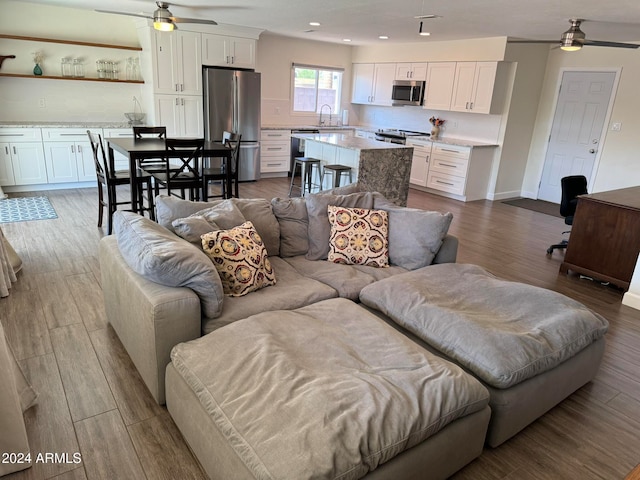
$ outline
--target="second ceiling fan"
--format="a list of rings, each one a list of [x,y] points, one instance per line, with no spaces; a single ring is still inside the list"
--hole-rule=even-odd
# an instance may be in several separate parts
[[[566,51],[575,51],[579,50],[584,46],[598,46],[619,48],[636,49],[640,47],[640,45],[636,44],[625,43],[608,41],[594,40],[587,39],[585,34],[580,28],[581,23],[585,21],[584,19],[570,19],[571,27],[566,31],[562,35],[559,42],[556,40],[509,40],[510,43],[540,43],[559,44],[560,48]]]
[[[167,31],[172,31],[174,28],[177,29],[176,23],[195,23],[211,25],[218,25],[214,20],[190,18],[176,17],[169,11],[169,3],[161,1],[156,1],[157,8],[151,17],[151,15],[105,10],[96,10],[97,12],[124,15],[152,19],[156,30]]]

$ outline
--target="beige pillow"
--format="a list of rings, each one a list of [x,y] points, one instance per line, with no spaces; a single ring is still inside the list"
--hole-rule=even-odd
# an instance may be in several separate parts
[[[387,212],[380,210],[338,207],[329,205],[328,210],[328,216],[331,227],[328,260],[332,262],[356,265],[363,265],[377,267],[388,267],[389,256],[388,249],[388,217]]]
[[[202,244],[204,252],[209,256],[216,268],[222,283],[224,294],[228,296],[237,297],[276,283],[275,274],[269,261],[264,243],[251,222],[248,221],[237,227],[208,233],[202,236]]]

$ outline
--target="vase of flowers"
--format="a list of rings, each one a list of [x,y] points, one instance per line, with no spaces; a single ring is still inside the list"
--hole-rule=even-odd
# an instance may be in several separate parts
[[[37,76],[41,76],[43,73],[42,69],[40,65],[43,61],[44,57],[41,51],[36,51],[38,52],[33,53],[33,60],[35,64],[33,71],[33,74]]]
[[[445,122],[445,120],[434,117],[431,117],[429,120],[432,125],[431,133],[430,135],[432,139],[437,139],[439,136],[440,132],[440,128]]]

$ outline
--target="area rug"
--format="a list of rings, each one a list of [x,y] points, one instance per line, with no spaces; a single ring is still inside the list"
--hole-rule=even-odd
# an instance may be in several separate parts
[[[559,204],[557,204],[541,200],[537,200],[526,198],[520,198],[516,199],[506,200],[501,203],[530,210],[549,215],[561,218],[563,218],[559,211],[560,208]]]
[[[0,224],[5,223],[28,221],[37,220],[54,219],[58,216],[48,198],[44,196],[38,197],[19,197],[4,199],[0,200]]]

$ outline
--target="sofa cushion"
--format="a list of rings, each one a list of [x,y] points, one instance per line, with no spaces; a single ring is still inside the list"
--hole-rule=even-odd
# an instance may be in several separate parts
[[[193,290],[200,298],[203,316],[214,318],[221,314],[224,297],[222,284],[215,268],[209,259],[201,250],[170,232],[165,228],[146,218],[131,212],[117,211],[114,215],[114,227],[119,249],[127,263],[135,272],[154,282],[171,287],[187,287]]]
[[[263,242],[252,223],[248,221],[239,226],[226,230],[221,230],[202,235],[203,250],[211,259],[217,270],[220,277],[225,295],[236,297],[244,295],[276,283],[276,279]]]
[[[188,217],[174,220],[172,224],[175,234],[199,248],[202,248],[201,236],[210,232],[221,229],[217,224],[208,222],[202,215],[193,215]]]
[[[386,211],[376,210],[338,207],[330,205],[328,209],[328,218],[331,226],[330,235],[330,246],[327,260],[334,263],[341,263],[351,265],[364,265],[374,267],[388,267],[388,215]]]
[[[221,315],[216,318],[203,319],[203,335],[221,327],[264,311],[283,310],[290,310],[312,304],[325,299],[338,297],[337,291],[327,285],[302,275],[284,260],[279,257],[271,257],[270,261],[278,282],[272,286],[253,292],[248,297],[226,297]]]
[[[244,218],[231,225],[225,226],[218,221],[214,220],[221,228],[231,228],[239,225],[246,220],[251,221],[263,240],[268,253],[272,256],[279,255],[280,242],[279,225],[277,220],[273,214],[269,200],[265,199],[236,199],[218,200],[210,202],[197,202],[185,200],[171,196],[159,195],[156,199],[156,219],[161,225],[174,232],[172,222],[177,219],[184,218],[209,208],[230,203],[236,206]]]
[[[388,212],[389,224],[389,260],[392,265],[398,265],[411,271],[431,264],[439,250],[447,233],[453,217],[451,213],[442,213],[434,211],[428,211],[404,207],[381,205],[380,209]]]
[[[273,212],[279,224],[280,230],[280,256],[284,258],[289,257],[306,254],[309,248],[308,233],[308,226],[309,222],[305,198],[293,197],[295,198],[273,198],[271,201]]]
[[[217,205],[225,200],[216,200],[209,202],[197,202],[180,199],[174,196],[162,195],[158,195],[155,200],[156,212],[156,221],[165,228],[173,232],[172,222],[177,219],[189,217],[189,216],[206,208],[212,207]]]
[[[329,249],[330,226],[328,218],[328,206],[331,205],[342,207],[352,207],[369,209],[373,207],[373,194],[370,192],[359,192],[347,195],[317,194],[308,195],[305,197],[309,221],[308,231],[309,249],[306,254],[306,258],[310,260],[322,260],[327,258]]]
[[[197,246],[198,248],[202,248],[201,236],[210,232],[222,229],[229,229],[242,224],[246,219],[234,203],[230,200],[224,200],[213,206],[211,206],[197,212],[185,218],[179,218],[172,221],[172,226],[175,233],[181,237]]]
[[[279,223],[273,212],[271,204],[269,200],[260,198],[250,199],[234,199],[230,200],[236,205],[247,221],[251,221],[257,231],[261,237],[268,253],[271,257],[280,255],[280,228]]]
[[[315,261],[307,260],[302,254],[301,256],[291,257],[285,259],[296,271],[305,277],[316,280],[331,287],[337,291],[339,296],[353,300],[358,300],[360,292],[364,287],[378,280],[397,274],[406,272],[407,270],[400,267],[376,268],[367,266],[338,264],[326,261]]]

